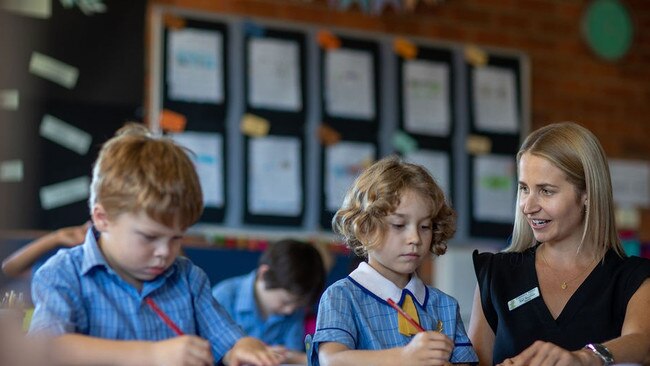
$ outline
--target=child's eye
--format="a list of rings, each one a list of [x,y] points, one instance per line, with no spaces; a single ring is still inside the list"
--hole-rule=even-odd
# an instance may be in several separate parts
[[[432,227],[431,225],[424,225],[420,227],[425,230],[429,230],[433,228]]]
[[[395,223],[391,224],[393,227],[399,229],[404,228],[405,225],[403,224],[396,224]]]
[[[154,241],[156,238],[156,236],[143,234],[144,235],[142,235],[145,240],[150,241]]]

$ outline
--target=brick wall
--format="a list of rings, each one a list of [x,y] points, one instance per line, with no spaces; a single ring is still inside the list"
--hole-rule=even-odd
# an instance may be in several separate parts
[[[532,129],[551,122],[573,120],[591,129],[600,139],[608,155],[617,158],[650,160],[650,31],[650,0],[622,0],[633,18],[635,33],[631,51],[622,59],[613,63],[598,59],[583,40],[581,29],[581,18],[590,0],[448,0],[438,6],[428,6],[422,0],[413,14],[399,14],[388,8],[381,16],[364,15],[356,8],[343,12],[328,8],[326,0],[306,1],[292,0],[152,0],[153,3],[161,3],[215,12],[283,19],[309,23],[388,33],[520,50],[528,54],[531,62],[531,113]],[[643,210],[642,215],[641,239],[650,242],[650,210]]]

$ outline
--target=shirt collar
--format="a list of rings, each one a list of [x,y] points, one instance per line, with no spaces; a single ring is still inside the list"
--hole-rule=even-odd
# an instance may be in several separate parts
[[[237,312],[252,312],[257,313],[257,305],[255,299],[255,283],[257,272],[257,270],[253,270],[242,279],[240,290],[243,294],[241,296],[237,296],[236,305]]]
[[[82,275],[86,275],[93,268],[98,266],[102,266],[106,268],[110,268],[104,257],[101,252],[98,245],[99,232],[92,225],[87,231],[84,243],[82,244],[83,250],[83,260],[81,266],[81,271]]]
[[[387,279],[364,261],[348,276],[360,285],[378,297],[384,300],[389,298],[397,303],[401,302],[404,290],[410,292],[421,307],[424,307],[427,292],[426,287],[421,279],[414,272],[404,289],[399,288],[394,283]]]

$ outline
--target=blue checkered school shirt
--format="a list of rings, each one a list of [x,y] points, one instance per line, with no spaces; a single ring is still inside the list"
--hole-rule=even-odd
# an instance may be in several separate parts
[[[326,290],[320,302],[315,333],[313,337],[310,358],[310,365],[318,365],[318,343],[333,342],[341,343],[350,349],[365,350],[379,350],[406,346],[412,338],[399,333],[396,311],[386,302],[384,296],[380,297],[356,281],[351,276],[336,282]],[[398,303],[401,304],[407,291],[415,298],[421,297],[421,301],[415,301],[421,325],[424,329],[435,330],[439,319],[443,322],[443,331],[454,343],[454,348],[450,359],[451,363],[478,363],[478,358],[467,335],[460,315],[457,300],[437,289],[422,284],[423,296],[417,296],[407,289],[403,290]]]
[[[270,345],[282,345],[292,350],[304,352],[304,320],[305,314],[303,310],[298,310],[292,314],[287,316],[279,314],[269,315],[266,319],[262,318],[256,303],[254,292],[254,285],[257,271],[253,271],[248,274],[228,279],[217,284],[213,289],[213,295],[232,317],[244,330],[248,335],[258,338]]]
[[[211,342],[214,359],[219,361],[244,333],[211,295],[209,281],[205,273],[186,258],[179,256],[168,270],[155,279],[144,283],[141,292],[126,282],[108,265],[100,251],[92,227],[87,233],[85,242],[80,246],[61,250],[44,264],[34,275],[32,283],[32,293],[35,309],[30,327],[30,334],[45,333],[51,335],[74,333],[114,340],[140,340],[159,341],[177,336],[144,301],[146,297],[152,298],[157,305],[185,333],[199,336]]]

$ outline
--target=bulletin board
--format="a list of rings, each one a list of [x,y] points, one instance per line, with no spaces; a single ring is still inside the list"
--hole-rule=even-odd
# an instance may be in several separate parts
[[[379,95],[382,85],[380,74],[380,61],[379,43],[372,40],[355,38],[333,34],[339,42],[339,47],[329,49],[321,44],[319,48],[322,124],[340,133],[340,141],[330,145],[322,144],[320,156],[321,172],[321,207],[320,222],[322,228],[330,228],[333,216],[340,205],[347,189],[362,170],[378,157],[378,134],[382,111]]]
[[[170,26],[164,28],[162,47],[161,68],[162,89],[161,108],[166,113],[185,116],[184,130],[192,133],[177,134],[175,128],[171,129],[170,136],[193,153],[189,155],[194,162],[202,182],[211,182],[202,184],[205,207],[200,220],[212,222],[222,222],[227,205],[228,196],[228,187],[225,183],[225,173],[227,169],[226,126],[225,120],[227,112],[229,95],[226,75],[230,72],[224,56],[228,47],[228,28],[226,24],[218,22],[209,22],[188,18],[182,27]]]
[[[469,135],[490,141],[491,147],[488,151],[469,151],[469,181],[473,184],[469,190],[470,236],[482,237],[507,238],[512,232],[512,224],[515,213],[517,186],[516,156],[524,128],[522,73],[522,66],[519,58],[496,55],[489,55],[488,62],[479,67],[466,63],[467,85],[469,100]]]
[[[454,129],[457,124],[455,88],[456,76],[454,70],[452,49],[421,45],[417,45],[417,56],[409,57],[398,57],[396,75],[399,88],[398,97],[398,129],[409,135],[417,147],[402,152],[402,156],[407,160],[426,167],[441,187],[449,201],[453,201],[455,190],[453,151],[453,139]]]
[[[270,27],[258,22],[248,21],[244,23],[244,83],[246,114],[268,121],[268,133],[264,136],[256,136],[244,135],[244,178],[246,189],[244,196],[244,223],[251,224],[299,227],[302,223],[305,203],[305,177],[304,130],[306,111],[305,102],[306,37],[304,33],[275,27]]]
[[[144,66],[144,17],[146,6],[144,1],[110,2],[106,12],[83,12],[77,4],[66,7],[60,2],[21,2],[11,10],[9,2],[2,2],[0,13],[4,41],[2,42],[3,74],[0,80],[0,94],[8,93],[14,96],[13,103],[0,102],[0,118],[3,132],[0,138],[0,198],[6,211],[7,225],[10,229],[57,229],[61,227],[82,224],[90,218],[88,203],[92,165],[102,144],[116,132],[126,121],[142,121]],[[47,7],[36,13],[27,11],[46,3]],[[6,220],[0,218],[2,227]]]
[[[255,229],[272,226],[302,232],[330,232],[332,215],[342,202],[345,192],[363,169],[381,157],[396,154],[427,167],[440,184],[458,215],[458,230],[454,240],[466,242],[473,238],[504,241],[510,235],[514,218],[514,204],[506,207],[497,203],[513,202],[515,191],[500,192],[509,200],[495,200],[490,189],[511,188],[509,178],[514,171],[513,162],[521,137],[528,129],[528,65],[526,56],[516,51],[485,49],[487,62],[481,65],[466,58],[464,44],[437,43],[429,39],[411,39],[395,34],[382,34],[227,14],[198,13],[188,9],[159,5],[150,12],[152,40],[150,45],[151,93],[151,125],[158,128],[163,104],[156,79],[160,77],[160,47],[166,14],[227,28],[228,34],[224,58],[228,96],[225,114],[224,160],[228,167],[223,179],[229,196],[223,222],[207,218],[202,224]],[[268,192],[288,192],[293,199],[272,203],[281,209],[266,212],[253,204],[251,190],[266,190],[254,183],[253,175],[261,170],[253,156],[274,156],[280,153],[294,156],[280,165],[291,166],[297,171],[283,179],[269,179],[267,185],[285,185]],[[476,101],[475,92],[505,79],[510,83],[511,113],[505,123],[490,122],[490,118],[501,118],[491,104],[497,103],[481,95],[481,102]],[[276,87],[277,94],[264,97],[251,87],[256,72],[265,68],[283,74],[292,73],[284,81],[294,80],[284,88]],[[476,151],[466,146],[467,140],[478,135],[491,143],[487,150]],[[405,39],[409,47],[417,50],[415,57],[407,57],[395,49],[395,38]],[[511,213],[507,222],[493,222],[487,212],[494,212],[495,201],[499,211]],[[260,57],[256,47],[283,49],[272,57]],[[295,56],[273,66],[272,58]],[[499,167],[498,174],[485,177],[483,173]],[[298,69],[291,72],[281,67],[291,64]],[[324,34],[333,42],[323,43]],[[248,132],[244,125],[254,126]],[[188,122],[188,130],[195,128]]]
[[[78,131],[80,137],[84,136],[88,141],[87,150],[82,154],[61,144],[59,140],[42,137],[38,139],[41,146],[40,162],[42,169],[42,174],[38,197],[42,208],[39,227],[50,230],[55,230],[63,227],[83,224],[90,219],[90,210],[88,200],[90,194],[89,187],[92,175],[91,169],[103,142],[111,138],[124,122],[132,119],[133,109],[127,106],[120,107],[89,103],[71,103],[60,101],[49,101],[44,106],[43,112],[44,116],[40,126],[41,130],[47,124],[54,123],[58,126],[70,126]],[[84,144],[78,144],[78,148],[83,148]]]

